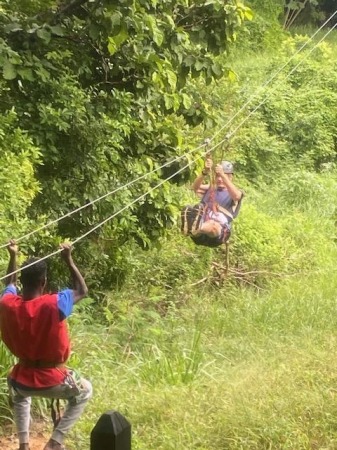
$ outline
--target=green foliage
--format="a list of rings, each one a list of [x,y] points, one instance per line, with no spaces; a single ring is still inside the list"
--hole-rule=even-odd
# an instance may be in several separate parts
[[[91,427],[103,411],[114,407],[131,421],[133,428],[133,447],[140,450],[151,449],[171,450],[173,446],[187,450],[228,448],[238,450],[244,448],[309,449],[318,442],[321,448],[333,448],[335,443],[334,420],[336,409],[334,394],[336,378],[336,313],[334,267],[322,266],[319,274],[314,270],[305,276],[298,274],[290,279],[283,278],[265,291],[257,293],[250,289],[223,288],[215,292],[198,286],[186,304],[162,317],[147,316],[147,332],[138,326],[140,319],[132,309],[125,309],[128,322],[118,321],[110,328],[83,326],[78,322],[73,332],[77,357],[76,361],[84,375],[94,382],[95,395],[86,408],[86,414],[71,434],[67,447],[88,449]],[[193,361],[194,369],[183,383],[180,376]],[[124,300],[133,299],[135,287],[124,292]],[[128,339],[118,341],[123,328]],[[132,333],[127,327],[133,322]]]
[[[161,241],[160,245],[146,252],[140,251],[135,253],[133,246],[125,246],[123,252],[127,262],[128,270],[124,271],[124,279],[120,290],[112,295],[107,295],[103,311],[105,318],[109,323],[130,318],[124,317],[128,309],[133,311],[131,316],[144,317],[147,321],[147,311],[155,309],[158,314],[165,314],[172,306],[173,310],[189,298],[189,288],[194,283],[198,283],[209,271],[209,267],[212,260],[212,250],[205,248],[196,248],[192,241],[172,230],[168,238]],[[129,301],[125,301],[124,294],[124,289],[134,290],[134,295]]]
[[[284,13],[284,0],[251,0],[246,2],[248,6],[252,9],[253,15],[252,21],[246,24],[244,32],[241,32],[238,42],[239,48],[255,52],[258,50],[262,50],[275,48],[284,38],[281,25],[281,19]]]
[[[40,162],[40,153],[37,147],[33,145],[32,141],[24,130],[19,127],[18,122],[18,117],[13,109],[6,115],[0,113],[0,163],[1,167],[0,180],[1,187],[0,192],[0,240],[2,244],[6,242],[12,237],[26,233],[31,230],[35,223],[27,217],[27,208],[31,205],[34,198],[40,190],[40,186],[35,177],[34,166]],[[0,260],[4,264],[4,259],[6,257],[4,252]]]
[[[332,57],[335,47],[333,43],[321,43],[311,52],[313,43],[304,51],[293,57],[294,53],[308,41],[308,36],[289,37],[281,43],[280,52],[271,54],[268,52],[247,57],[247,60],[239,61],[233,67],[237,75],[233,82],[224,81],[209,93],[213,107],[219,111],[218,125],[224,126],[223,134],[233,132],[228,157],[238,162],[236,170],[255,183],[261,181],[269,183],[285,171],[292,171],[294,167],[323,171],[334,167],[336,159],[336,100],[336,65]],[[237,110],[247,103],[247,108],[232,121],[233,111]],[[268,87],[261,89],[263,84],[274,78]],[[284,70],[276,76],[277,70],[287,64]],[[226,128],[225,124],[229,121],[233,122]]]
[[[14,360],[13,356],[9,353],[8,349],[3,345],[2,341],[0,341],[0,381],[1,385],[0,404],[0,417],[1,421],[9,421],[12,417],[12,413],[10,408],[9,401],[7,383],[7,378],[9,369],[13,364]]]
[[[38,190],[38,184],[34,179],[34,163],[38,163],[40,155],[36,147],[33,146],[31,141],[27,136],[17,125],[17,118],[13,109],[6,117],[1,116],[0,126],[1,144],[1,183],[3,187],[1,194],[2,216],[12,213],[19,221],[20,213],[24,217],[24,212],[27,207],[32,201]]]
[[[277,186],[272,190],[269,185],[260,185],[258,191],[248,190],[240,215],[235,224],[232,251],[232,265],[239,268],[239,273],[256,272],[255,280],[260,284],[274,277],[315,268],[319,268],[332,258],[335,250],[336,232],[336,206],[334,201],[336,189],[335,173],[327,173],[320,175],[303,171],[293,171],[289,170],[279,174]]]
[[[312,56],[304,61],[303,56],[296,58],[293,64],[294,68],[301,63],[297,70],[292,74],[286,82],[281,84],[280,88],[275,90],[266,103],[264,114],[267,119],[270,128],[287,141],[294,159],[303,165],[310,168],[323,169],[326,164],[333,164],[336,157],[335,145],[336,125],[336,103],[337,99],[335,92],[337,80],[335,66],[330,64],[323,69],[321,64],[324,59],[329,58],[333,50],[328,44],[321,44]],[[305,38],[300,37],[291,40],[289,44],[294,50]],[[285,48],[289,47],[287,42]]]
[[[144,352],[139,361],[142,366],[139,376],[147,383],[155,385],[159,383],[163,383],[169,385],[189,384],[198,377],[203,364],[203,352],[201,348],[201,330],[194,330],[194,334],[191,334],[191,343],[181,348],[173,346],[164,351],[158,346],[154,346],[150,347],[149,352]]]
[[[142,178],[138,183],[119,191],[105,200],[60,223],[55,231],[58,236],[75,239],[105,219],[122,211],[117,218],[96,231],[82,253],[89,272],[94,266],[102,268],[95,275],[108,281],[121,278],[118,273],[110,278],[111,260],[116,267],[120,261],[114,249],[133,239],[146,248],[160,238],[173,223],[180,206],[175,198],[175,184],[183,183],[190,174],[178,174],[158,190],[153,190],[167,175],[184,167],[185,160],[161,171],[154,171],[168,161],[184,154],[190,143],[183,140],[183,133],[190,126],[200,124],[207,116],[208,112],[193,84],[195,79],[203,79],[208,84],[226,74],[213,57],[228,51],[237,31],[250,16],[250,10],[237,0],[231,0],[225,4],[219,0],[193,2],[178,0],[171,1],[95,2],[83,0],[68,2],[42,0],[38,2],[3,2],[0,14],[0,66],[2,70],[1,115],[13,110],[28,141],[40,153],[40,159],[30,160],[41,192],[25,212],[31,218],[42,217],[54,219],[137,178]],[[40,251],[49,249],[50,238],[45,241],[39,237],[29,245]],[[96,264],[102,246],[106,260]],[[92,253],[92,248],[101,237],[104,243]],[[104,245],[112,238],[116,245]],[[140,193],[145,195],[137,202]],[[13,192],[12,203],[17,198]]]
[[[285,236],[282,225],[279,218],[272,218],[266,213],[259,211],[258,206],[253,206],[249,204],[245,206],[235,227],[235,238],[232,249],[234,258],[241,267],[248,266],[250,269],[276,271],[282,269],[285,262],[285,251],[291,251],[289,243],[284,240]]]
[[[291,0],[286,3],[286,12],[284,20],[284,28],[287,29],[291,28],[294,24],[301,23],[306,23],[311,22],[320,24],[325,18],[326,13],[325,6],[321,1],[315,0],[305,0],[299,1],[295,0]]]
[[[182,184],[195,174],[192,169],[155,191],[153,187],[187,163],[178,161],[69,219],[41,238],[29,242],[29,249],[39,253],[55,249],[62,237],[77,237],[150,189],[150,193],[76,247],[75,259],[84,270],[94,298],[81,303],[70,321],[75,344],[70,363],[94,381],[95,395],[77,432],[72,433],[73,448],[87,448],[91,426],[104,409],[117,408],[132,421],[135,450],[182,448],[189,449],[334,448],[335,387],[336,357],[335,333],[336,187],[336,75],[333,43],[320,46],[290,77],[280,76],[269,89],[264,104],[236,133],[225,156],[236,161],[237,183],[247,193],[231,239],[229,272],[225,273],[224,252],[196,246],[176,230],[179,206],[192,200]],[[216,124],[228,120],[252,94],[257,94],[250,111],[265,97],[256,89],[308,39],[302,35],[282,40],[281,51],[269,53],[281,31],[277,22],[281,3],[263,0],[250,3],[256,13],[248,31],[249,43],[242,43],[242,33],[232,61],[213,58],[235,38],[238,23],[250,13],[237,2],[228,3],[224,14],[223,2],[119,2],[79,2],[73,11],[57,2],[3,2],[1,11],[3,27],[0,48],[3,78],[1,82],[0,131],[4,143],[0,156],[3,169],[3,238],[32,229],[31,219],[47,220],[151,171],[189,148]],[[52,259],[50,283],[54,289],[68,285],[60,262]],[[2,387],[5,392],[5,373],[13,360],[1,346]],[[0,398],[1,412],[7,419],[10,415],[5,395]],[[210,78],[219,78],[224,73],[232,76],[209,86]],[[221,42],[209,32],[208,25],[226,40]],[[267,53],[251,55],[251,51],[268,47]],[[234,129],[247,115],[241,114],[230,129]],[[289,71],[302,59],[300,55],[289,64]],[[220,31],[220,18],[229,25]],[[220,147],[214,158],[224,153]],[[199,27],[210,15],[212,20]],[[45,15],[36,10],[38,3]],[[264,20],[270,10],[270,21]],[[200,124],[193,130],[187,126]]]
[[[247,5],[251,7],[257,18],[249,28],[256,32],[257,42],[259,42],[259,36],[266,35],[273,35],[273,30],[278,29],[277,25],[282,25],[283,29],[292,29],[300,24],[310,24],[319,25],[330,15],[334,12],[333,5],[331,0],[255,0],[248,0]],[[259,23],[259,27],[255,26]]]
[[[320,174],[302,171],[297,172],[291,172],[280,176],[277,188],[275,194],[277,196],[279,205],[283,204],[286,209],[304,212],[303,213],[319,215],[319,219],[330,218],[334,216],[336,209],[336,205],[333,197],[337,187],[335,176],[335,172],[331,171]]]

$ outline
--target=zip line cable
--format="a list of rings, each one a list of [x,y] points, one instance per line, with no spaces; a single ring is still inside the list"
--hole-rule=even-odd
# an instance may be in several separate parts
[[[97,198],[54,220],[48,222],[44,225],[16,239],[17,243],[59,222],[65,218],[69,217],[78,212],[115,193],[124,188],[126,188],[169,165],[193,153],[203,147],[206,144],[202,144],[186,154],[182,155],[147,173]],[[326,24],[328,24],[337,13],[337,9],[307,41],[291,56],[289,60],[278,69],[272,76],[272,77],[259,87],[257,93],[253,94],[239,110],[216,132],[212,138],[208,139],[208,145],[227,127],[228,127],[241,112],[244,111],[261,90],[268,86],[276,77],[290,62],[297,54],[301,52]],[[234,133],[229,133],[221,142],[214,147],[209,149],[209,153],[231,137]],[[7,247],[8,243],[0,245],[0,249]]]
[[[221,145],[225,142],[229,140],[241,127],[267,100],[274,91],[275,89],[274,87],[265,97],[239,124],[232,132],[226,134],[225,138],[215,145],[210,149],[213,150]],[[283,81],[289,78],[297,69],[307,58],[325,38],[337,27],[337,22],[310,50],[298,64],[288,73]],[[337,14],[337,9],[336,12]]]
[[[74,244],[78,242],[106,223],[125,210],[131,206],[144,198],[149,194],[169,180],[178,174],[183,171],[196,161],[204,156],[207,152],[205,152],[202,154],[197,156],[192,162],[193,163],[188,163],[173,174],[156,185],[148,190],[145,194],[143,194],[133,201],[116,212],[84,234],[78,238],[73,241],[72,244]]]
[[[188,163],[177,171],[134,200],[130,203],[119,210],[118,211],[101,222],[84,234],[73,241],[72,244],[75,244],[99,228],[125,210],[137,202],[142,199],[166,182],[190,166],[195,162],[216,148],[228,139],[227,135],[223,140],[210,149],[207,147],[211,140],[207,140],[207,143],[203,144],[189,152],[189,154],[204,146],[206,147],[206,151],[199,155],[190,163]],[[295,71],[314,50],[333,30],[337,26],[337,22],[310,51],[292,70],[287,76],[286,79]],[[25,266],[27,268],[36,264],[41,261],[45,260],[62,252],[62,248],[55,251]],[[261,105],[265,102],[268,97],[268,95],[239,125],[231,134],[232,135],[238,130]],[[110,193],[111,194],[143,178],[149,174],[146,174],[131,182],[126,185],[121,186],[114,191]],[[187,155],[183,155],[178,158],[165,164],[159,168],[156,169],[149,173],[152,173],[186,156]],[[0,281],[13,275],[21,271],[21,268],[20,268],[0,278]],[[86,207],[98,201],[97,199],[77,209],[77,211]],[[31,235],[44,228],[49,224],[28,234]],[[73,211],[62,217],[62,218],[69,216],[75,212]],[[106,194],[99,199],[103,198],[110,194]],[[55,223],[62,219],[59,219],[52,222]],[[9,244],[0,247],[1,249]],[[18,239],[22,241],[23,237]],[[335,14],[337,13],[336,9]]]
[[[101,222],[79,237],[72,241],[72,245],[78,242],[99,228],[125,210],[145,197],[166,182],[187,168],[192,164],[203,157],[207,152],[206,151],[193,160],[192,163],[188,163],[173,174],[159,183],[137,198]],[[62,252],[62,249],[59,249],[43,257],[24,266],[24,268],[28,268],[36,264],[49,258]],[[1,281],[21,271],[21,268],[18,269],[5,275],[0,278],[0,282]]]
[[[337,27],[337,22],[315,45],[308,53],[305,58],[304,58],[288,73],[283,81],[284,81],[290,77],[306,59],[329,34]],[[261,107],[275,90],[275,88],[268,92],[266,96],[249,114],[229,135],[230,137],[235,134],[242,125]]]
[[[239,114],[246,109],[249,104],[250,104],[260,91],[267,87],[282,71],[300,52],[304,49],[323,28],[327,24],[330,22],[337,13],[337,9],[307,41],[289,58],[287,62],[282,65],[267,81],[258,88],[257,92],[255,92],[233,116],[216,132],[212,138],[210,138],[210,142],[214,140],[226,127],[228,127]],[[229,139],[229,137],[226,138]]]
[[[69,217],[78,212],[117,192],[122,189],[130,186],[134,183],[141,180],[167,166],[185,157],[202,148],[206,144],[201,144],[201,145],[193,149],[189,152],[187,154],[181,155],[173,160],[167,162],[161,166],[121,186],[77,208],[56,219],[51,221],[44,225],[16,239],[16,242],[19,242],[26,238],[30,237],[38,232],[43,230],[59,222],[65,218]],[[7,247],[8,243],[0,245],[0,249]]]

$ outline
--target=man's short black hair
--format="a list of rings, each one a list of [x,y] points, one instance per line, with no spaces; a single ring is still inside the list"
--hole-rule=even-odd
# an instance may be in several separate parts
[[[45,260],[37,262],[29,267],[25,268],[25,266],[29,265],[40,259],[38,258],[30,258],[25,261],[21,267],[21,277],[20,277],[23,287],[36,288],[43,282],[47,275],[47,265]]]

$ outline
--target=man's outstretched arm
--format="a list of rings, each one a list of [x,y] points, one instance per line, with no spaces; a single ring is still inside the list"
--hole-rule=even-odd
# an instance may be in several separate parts
[[[227,189],[229,194],[231,197],[235,202],[239,202],[241,200],[242,196],[242,191],[237,188],[231,180],[231,179],[228,174],[225,174],[221,165],[222,164],[218,164],[215,169],[217,175],[220,175]]]
[[[73,286],[74,303],[76,303],[85,297],[88,293],[88,289],[84,279],[79,270],[75,264],[72,258],[71,251],[72,253],[72,245],[69,243],[64,243],[60,245],[62,249],[61,255],[68,267],[72,278]]]
[[[17,281],[17,273],[12,273],[17,270],[17,262],[18,246],[14,240],[10,240],[10,241],[7,247],[10,257],[7,270],[7,275],[5,279],[4,277],[4,282],[6,286],[13,285],[11,284],[16,285]]]
[[[205,166],[203,170],[201,175],[198,176],[195,180],[192,185],[192,189],[195,193],[201,197],[203,196],[209,187],[209,184],[204,184],[204,179],[210,172],[212,168],[213,163],[211,159],[207,158],[205,162]]]

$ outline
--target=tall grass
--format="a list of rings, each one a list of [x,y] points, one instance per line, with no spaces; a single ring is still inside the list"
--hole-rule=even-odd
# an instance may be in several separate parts
[[[0,421],[6,421],[11,420],[11,409],[9,405],[9,399],[7,393],[7,377],[9,369],[13,363],[13,358],[10,354],[6,348],[0,340]]]
[[[308,225],[292,232],[297,258],[304,258],[314,249],[317,257],[306,261],[305,270],[292,270],[255,288],[250,284],[238,283],[231,278],[214,285],[209,268],[215,258],[224,258],[221,253],[191,247],[190,243],[176,235],[158,250],[133,256],[129,279],[122,291],[108,294],[104,303],[97,305],[91,301],[83,303],[70,321],[75,350],[69,363],[93,382],[94,396],[81,420],[70,434],[69,449],[88,450],[91,430],[100,415],[107,410],[117,409],[131,421],[133,429],[133,450],[164,450],[287,449],[337,449],[337,334],[337,316],[335,262],[337,258],[330,208],[322,209],[325,226],[318,234],[322,239],[317,242],[305,235],[313,230],[317,220],[310,205],[318,199],[309,197],[296,213],[307,217]],[[13,360],[1,346],[0,358],[2,370],[2,417],[11,418],[5,394],[5,372]],[[253,195],[246,203],[258,201],[266,212],[271,204],[276,218],[279,207],[272,197],[265,200]],[[45,412],[45,404],[39,403],[33,414]],[[299,241],[306,244],[302,250]],[[100,314],[101,321],[94,320]]]
[[[116,408],[131,421],[133,428],[133,449],[145,450],[194,449],[214,450],[231,449],[336,449],[337,423],[336,419],[337,365],[337,330],[336,299],[337,279],[330,269],[324,272],[284,279],[267,292],[260,294],[250,289],[220,289],[213,295],[212,291],[200,289],[188,303],[177,310],[171,309],[165,317],[158,315],[149,328],[146,341],[141,342],[145,335],[131,337],[127,346],[120,345],[121,330],[115,331],[113,326],[84,330],[77,324],[73,331],[77,349],[76,356],[84,374],[93,380],[95,393],[85,415],[73,433],[73,448],[88,449],[88,433],[99,415],[106,410]],[[163,333],[153,333],[153,327],[160,327]]]

